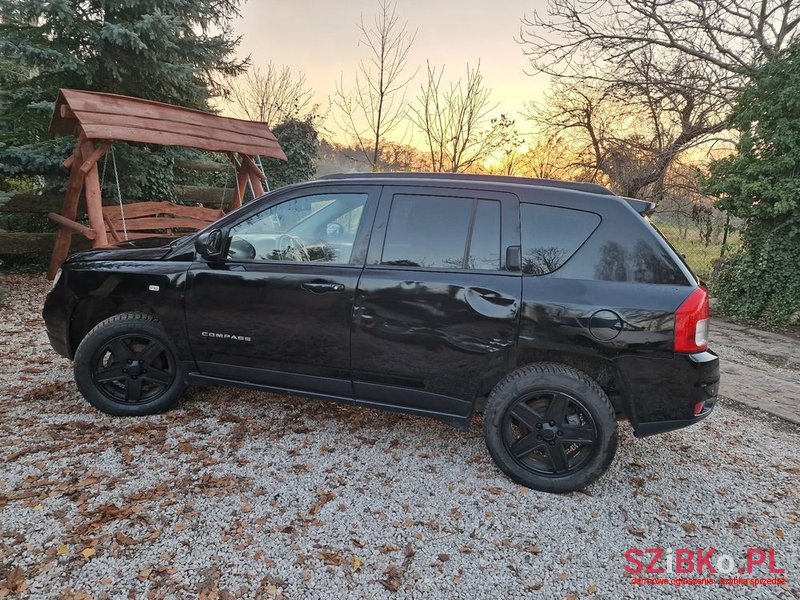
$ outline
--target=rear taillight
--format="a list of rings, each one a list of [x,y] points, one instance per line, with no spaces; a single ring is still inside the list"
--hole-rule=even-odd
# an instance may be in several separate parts
[[[680,306],[675,314],[674,345],[674,351],[688,353],[704,351],[708,348],[708,319],[709,315],[708,294],[705,288],[697,287]]]

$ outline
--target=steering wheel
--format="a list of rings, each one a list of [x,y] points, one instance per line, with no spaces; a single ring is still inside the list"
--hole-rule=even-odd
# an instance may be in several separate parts
[[[285,256],[288,259],[297,261],[310,262],[310,256],[306,247],[303,242],[299,237],[288,234],[282,234],[277,241],[277,247]]]
[[[248,241],[240,237],[233,237],[230,243],[228,251],[228,258],[235,260],[251,260],[256,258],[256,248]]]

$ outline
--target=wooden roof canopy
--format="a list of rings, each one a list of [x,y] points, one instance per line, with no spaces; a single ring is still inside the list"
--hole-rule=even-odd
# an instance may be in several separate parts
[[[59,93],[54,113],[50,125],[50,134],[76,135],[80,129],[89,140],[109,140],[189,147],[216,152],[231,152],[287,159],[276,138],[265,123],[241,120],[139,98],[97,92],[63,89]]]
[[[256,196],[263,194],[266,180],[262,170],[256,163],[255,157],[287,158],[276,138],[265,123],[242,120],[139,98],[106,93],[67,89],[60,89],[49,130],[53,134],[73,135],[78,137],[74,152],[63,164],[70,172],[62,214],[50,213],[49,217],[59,225],[49,271],[51,279],[68,254],[72,233],[81,233],[92,241],[94,247],[108,246],[109,234],[115,242],[121,241],[116,226],[122,224],[125,240],[129,238],[123,206],[113,215],[103,208],[97,163],[105,154],[114,141],[189,147],[203,150],[228,154],[236,171],[236,189],[231,204],[231,210],[240,207],[248,184]],[[199,228],[203,223],[215,220],[222,213],[210,209],[176,206],[164,202],[138,203],[139,209],[127,211],[143,219],[138,224],[147,223],[149,229],[170,233],[176,228]],[[78,205],[84,191],[89,227],[76,222]],[[140,232],[131,237],[144,237]]]

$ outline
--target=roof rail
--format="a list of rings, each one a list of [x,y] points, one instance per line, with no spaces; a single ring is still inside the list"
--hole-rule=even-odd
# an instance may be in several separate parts
[[[424,172],[370,172],[368,173],[340,173],[327,175],[319,177],[320,180],[334,180],[383,178],[390,179],[402,178],[413,179],[458,180],[495,182],[561,188],[606,195],[616,195],[602,185],[586,182],[574,182],[557,180],[498,175],[471,174],[442,172],[438,173]]]

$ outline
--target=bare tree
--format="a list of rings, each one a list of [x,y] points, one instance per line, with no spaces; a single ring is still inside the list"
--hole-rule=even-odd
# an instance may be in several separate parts
[[[732,85],[738,85],[766,60],[775,57],[793,41],[800,23],[800,3],[792,0],[548,0],[547,17],[534,13],[533,18],[523,18],[520,38],[536,69],[558,76],[587,72],[587,67],[608,71],[624,65],[644,48],[654,49],[669,62],[676,56],[701,63]]]
[[[592,152],[583,153],[595,167],[595,178],[607,179],[623,194],[656,196],[663,194],[669,168],[682,153],[717,138],[724,130],[726,117],[735,96],[756,68],[785,49],[796,36],[800,19],[800,0],[548,0],[548,14],[523,18],[520,39],[535,71],[547,73],[563,83],[547,110],[540,111],[540,122],[551,121],[550,132],[575,131]],[[597,111],[597,101],[610,109]]]
[[[674,160],[682,153],[706,142],[725,128],[724,116],[729,101],[718,94],[703,65],[677,56],[670,65],[659,64],[651,49],[641,49],[615,76],[620,78],[614,83],[578,76],[555,78],[552,90],[544,104],[532,107],[532,118],[547,134],[569,138],[576,150],[576,157],[572,167],[582,169],[591,181],[609,183],[622,194],[634,196],[646,194],[657,200],[662,191],[666,173]]]
[[[428,64],[426,81],[421,85],[419,95],[410,110],[410,118],[423,135],[430,160],[431,171],[463,172],[472,168],[489,156],[502,142],[507,127],[513,127],[513,122],[506,119],[489,119],[489,113],[497,107],[491,100],[491,90],[484,85],[479,63],[475,68],[467,66],[466,79],[460,79],[446,87],[442,85],[444,68],[438,69]]]
[[[313,93],[306,83],[305,76],[302,72],[292,73],[288,66],[277,66],[270,61],[264,68],[254,67],[230,82],[229,90],[231,108],[236,115],[246,119],[264,122],[272,126],[283,122],[291,118],[301,118],[309,111]]]
[[[388,134],[397,128],[405,118],[404,103],[404,89],[416,73],[407,76],[406,69],[408,56],[416,34],[408,32],[406,23],[400,23],[395,3],[387,0],[382,0],[370,26],[366,24],[362,16],[359,27],[361,34],[360,43],[367,48],[368,58],[359,63],[352,89],[348,89],[340,78],[332,102],[338,113],[333,116],[345,134],[353,138],[373,170],[377,170],[380,162],[382,146]]]
[[[590,179],[584,170],[575,167],[576,154],[571,142],[568,142],[566,136],[550,135],[545,134],[536,137],[530,146],[523,150],[517,150],[505,155],[498,171],[500,174],[524,176],[545,179],[586,180]]]

